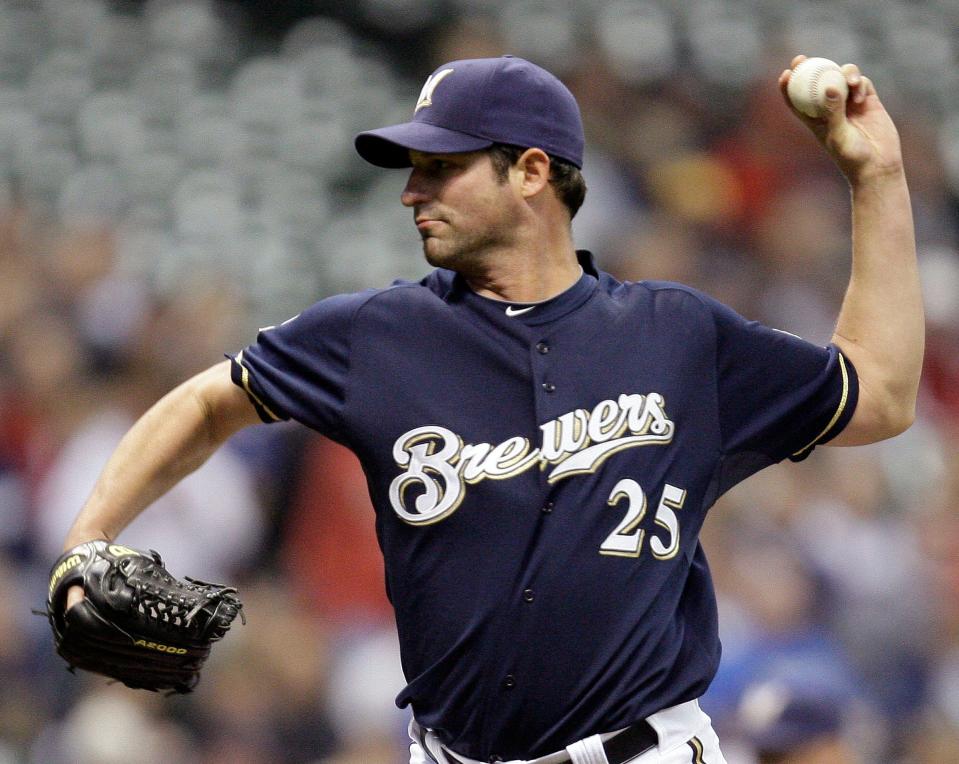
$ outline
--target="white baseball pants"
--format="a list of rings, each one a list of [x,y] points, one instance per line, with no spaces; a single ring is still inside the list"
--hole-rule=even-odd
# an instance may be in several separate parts
[[[712,727],[710,718],[700,708],[695,700],[666,709],[646,718],[657,733],[659,744],[622,764],[727,764],[720,749],[718,737]],[[613,732],[601,735],[594,735],[571,744],[564,750],[531,760],[512,760],[503,764],[609,764],[601,742],[617,734]],[[446,750],[431,730],[420,728],[415,721],[410,721],[410,764],[455,764],[446,754]],[[486,764],[451,751],[457,762],[464,764]],[[425,748],[420,742],[421,734]]]

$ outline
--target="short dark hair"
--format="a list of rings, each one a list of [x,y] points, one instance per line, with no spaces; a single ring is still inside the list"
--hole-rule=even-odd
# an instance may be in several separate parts
[[[549,181],[560,199],[568,209],[571,220],[577,213],[585,198],[587,187],[580,169],[568,161],[548,154],[550,162],[550,174]],[[506,180],[509,168],[515,164],[527,148],[505,144],[493,144],[489,150],[494,171],[501,182]]]

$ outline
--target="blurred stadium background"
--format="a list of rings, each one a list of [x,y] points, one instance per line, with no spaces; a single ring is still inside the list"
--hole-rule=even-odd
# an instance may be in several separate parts
[[[818,715],[834,714],[833,730],[867,762],[959,762],[959,4],[956,0],[815,2],[636,0],[289,0],[285,2],[0,0],[0,764],[317,764],[389,764],[406,761],[405,714],[391,705],[402,681],[363,479],[348,452],[295,425],[251,428],[131,526],[124,541],[161,550],[174,573],[241,582],[250,622],[219,646],[196,694],[165,699],[69,674],[51,651],[46,621],[29,615],[43,600],[48,566],[106,456],[134,417],[172,385],[251,341],[257,326],[280,322],[320,297],[426,273],[410,216],[397,202],[405,174],[366,167],[351,150],[355,131],[407,119],[424,76],[446,59],[513,52],[560,73],[581,100],[590,144],[585,170],[591,193],[575,224],[577,241],[623,279],[668,278],[696,285],[752,317],[820,342],[828,341],[848,270],[848,195],[842,179],[782,104],[774,81],[796,51],[857,63],[872,77],[901,131],[913,197],[928,314],[927,360],[917,425],[891,442],[856,450],[820,449],[805,463],[768,469],[720,500],[702,537],[716,574],[725,651],[723,667],[704,703],[725,740],[730,764],[752,764],[793,694],[820,699]]]

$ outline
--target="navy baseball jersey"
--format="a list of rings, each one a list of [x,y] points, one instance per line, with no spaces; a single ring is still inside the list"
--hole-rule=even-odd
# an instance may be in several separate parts
[[[854,411],[858,389],[855,371],[834,345],[825,348],[746,320],[713,299],[682,285],[656,282],[623,283],[597,270],[589,253],[580,252],[584,275],[569,290],[547,302],[526,308],[478,296],[454,272],[437,269],[421,281],[322,300],[285,324],[260,331],[256,342],[233,358],[233,380],[245,389],[265,421],[295,419],[353,449],[364,467],[376,514],[376,531],[385,558],[387,591],[394,606],[407,685],[396,699],[456,752],[480,760],[539,757],[593,733],[616,730],[669,706],[703,695],[720,660],[715,595],[698,534],[708,509],[723,492],[761,468],[787,458],[799,459],[843,429]]]

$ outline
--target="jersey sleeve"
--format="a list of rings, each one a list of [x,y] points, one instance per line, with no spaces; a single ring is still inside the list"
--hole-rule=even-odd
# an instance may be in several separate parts
[[[350,366],[350,338],[355,311],[365,300],[365,294],[334,296],[318,302],[302,313],[278,326],[264,328],[257,333],[256,341],[231,358],[233,382],[245,390],[264,423],[293,419],[334,438],[340,433]]]
[[[835,345],[818,346],[794,335],[747,320],[721,303],[709,299],[716,330],[716,365],[721,447],[725,456],[741,456],[740,469],[750,473],[762,466],[788,458],[797,461],[809,455],[816,445],[826,442],[840,433],[852,416],[858,399],[858,379],[854,367]]]

